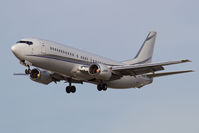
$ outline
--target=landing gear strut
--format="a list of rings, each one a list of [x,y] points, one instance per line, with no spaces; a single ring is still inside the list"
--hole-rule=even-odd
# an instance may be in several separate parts
[[[103,83],[101,83],[97,85],[98,92],[99,91],[103,91],[101,90],[106,91],[107,89],[107,84]]]
[[[66,87],[66,92],[69,93],[71,92],[74,93],[76,92],[76,87],[75,86],[71,86],[71,82],[69,82],[69,86]]]

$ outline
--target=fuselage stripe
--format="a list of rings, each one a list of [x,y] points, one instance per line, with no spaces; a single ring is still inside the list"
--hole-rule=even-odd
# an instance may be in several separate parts
[[[89,65],[93,63],[98,63],[96,62],[91,62],[79,60],[74,59],[60,56],[54,55],[28,55],[26,56],[31,56],[45,58],[58,60],[72,63],[85,65]],[[102,64],[110,66],[118,66],[120,65],[115,65],[102,63]]]

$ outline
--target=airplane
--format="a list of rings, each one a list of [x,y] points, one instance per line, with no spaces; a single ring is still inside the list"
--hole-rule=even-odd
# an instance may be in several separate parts
[[[157,33],[151,30],[145,40],[135,57],[132,59],[124,61],[115,61],[110,59],[77,49],[54,42],[45,40],[32,38],[28,38],[22,39],[16,42],[17,43],[10,48],[13,53],[19,60],[22,65],[26,66],[25,73],[14,73],[14,75],[29,75],[30,79],[36,82],[44,84],[48,84],[52,82],[65,81],[70,84],[65,89],[67,93],[76,93],[76,87],[71,84],[83,84],[84,82],[91,83],[97,85],[97,91],[105,91],[109,88],[117,89],[140,88],[153,82],[153,78],[158,77],[189,72],[193,72],[193,70],[178,71],[170,72],[163,72],[155,73],[158,71],[164,70],[164,66],[183,63],[190,62],[190,60],[183,60],[163,62],[156,63],[152,63],[152,59],[156,36]],[[34,66],[33,70],[30,68]]]

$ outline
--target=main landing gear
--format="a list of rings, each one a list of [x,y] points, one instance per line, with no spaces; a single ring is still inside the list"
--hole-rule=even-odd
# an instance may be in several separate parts
[[[99,91],[103,91],[101,90],[106,91],[107,89],[107,84],[103,83],[101,83],[97,85],[98,92]]]
[[[75,93],[76,91],[76,87],[75,86],[71,86],[71,82],[69,82],[69,86],[66,87],[66,93],[71,93],[69,92]]]
[[[71,85],[71,84],[69,81],[69,86],[66,87],[66,93],[75,93],[76,91],[76,87]],[[103,83],[101,83],[97,85],[98,92],[99,91],[103,91],[101,90],[106,91],[107,89],[107,84]]]
[[[74,93],[76,92],[76,87],[74,86],[67,86],[66,88],[66,92],[69,93],[71,92]]]

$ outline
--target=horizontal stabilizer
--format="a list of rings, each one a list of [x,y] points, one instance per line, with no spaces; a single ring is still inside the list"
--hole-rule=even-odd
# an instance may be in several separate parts
[[[149,74],[145,75],[149,77],[151,78],[156,77],[158,77],[165,76],[177,74],[186,73],[191,72],[195,72],[192,70],[185,70],[187,71],[182,71],[168,72],[159,73]]]

